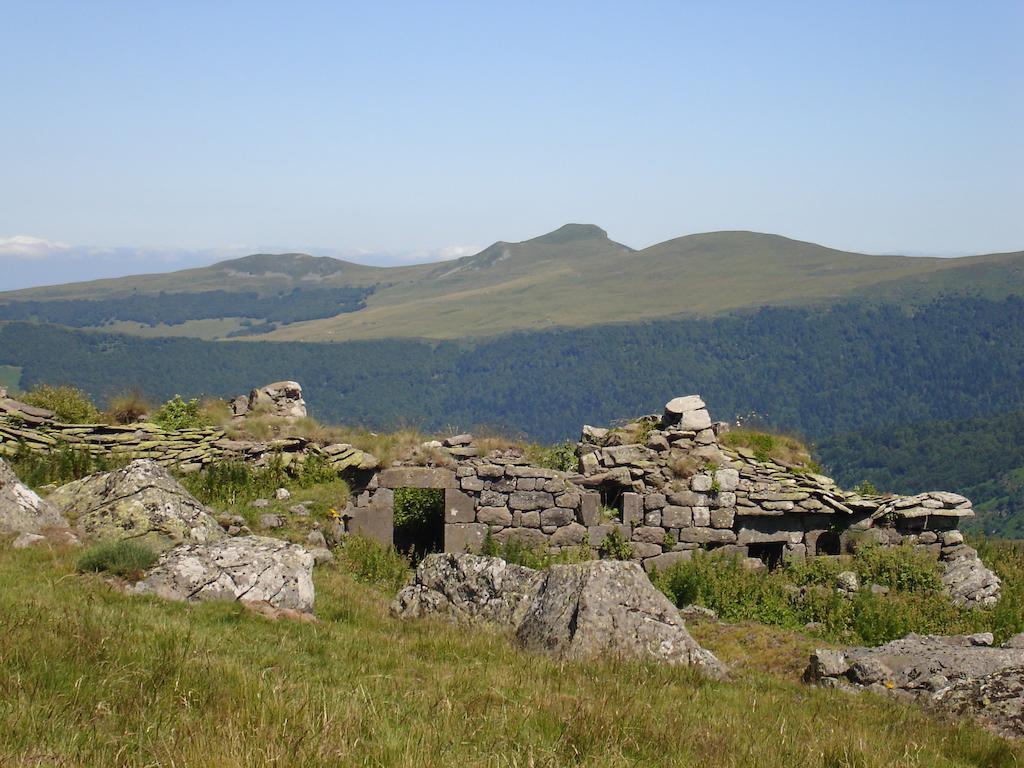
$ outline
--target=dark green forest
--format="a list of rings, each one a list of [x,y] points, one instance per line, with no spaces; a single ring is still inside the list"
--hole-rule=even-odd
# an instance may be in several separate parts
[[[702,320],[680,320],[509,335],[470,345],[399,340],[322,343],[207,342],[181,338],[148,339],[22,323],[5,324],[0,331],[0,363],[23,367],[22,386],[42,381],[75,383],[100,400],[134,385],[156,400],[176,394],[231,396],[272,380],[288,378],[302,382],[312,413],[322,420],[386,428],[405,422],[426,428],[491,426],[549,442],[577,435],[581,423],[607,423],[615,419],[656,411],[673,395],[695,392],[703,394],[715,419],[728,420],[755,412],[764,423],[814,439],[894,423],[991,415],[1024,408],[1024,299],[942,299],[909,314],[894,306],[843,305],[828,309],[768,308],[749,314]]]
[[[993,417],[934,421],[868,429],[824,439],[815,446],[818,457],[841,483],[851,486],[866,480],[880,490],[907,493],[940,488],[959,492],[974,500],[978,513],[977,525],[989,533],[1024,539],[1024,410]]]
[[[99,326],[112,321],[131,321],[153,326],[160,324],[175,325],[191,320],[231,317],[262,319],[269,323],[284,324],[328,317],[361,309],[373,288],[342,287],[338,288],[295,288],[290,291],[268,296],[261,296],[254,292],[231,292],[219,290],[190,293],[139,294],[120,298],[96,300],[89,299],[34,301],[13,301],[0,304],[0,321],[29,321],[62,325],[78,328]]]
[[[823,461],[849,486],[868,479],[880,489],[907,492],[940,488],[962,491],[981,503],[989,529],[1021,534],[1024,443],[1024,299],[995,300],[941,299],[910,313],[891,305],[846,304],[826,309],[768,308],[745,315],[514,334],[471,344],[395,340],[331,343],[209,342],[183,338],[148,339],[25,323],[0,325],[0,364],[22,367],[22,388],[40,382],[77,384],[100,401],[134,386],[156,401],[179,394],[230,397],[276,379],[301,381],[311,413],[323,421],[386,429],[406,424],[428,430],[490,428],[547,442],[576,437],[582,423],[601,424],[654,411],[675,394],[702,393],[715,419],[745,418],[813,440]]]

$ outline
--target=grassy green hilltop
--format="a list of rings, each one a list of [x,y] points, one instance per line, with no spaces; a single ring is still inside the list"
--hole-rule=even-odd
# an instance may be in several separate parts
[[[687,235],[637,251],[610,239],[605,231],[593,225],[569,224],[551,233],[519,243],[497,242],[475,255],[441,263],[385,268],[302,254],[254,255],[202,268],[0,293],[0,320],[29,320],[95,328],[117,323],[118,331],[181,335],[161,324],[204,338],[247,335],[263,340],[318,341],[393,338],[457,339],[493,336],[515,331],[627,323],[682,316],[706,316],[767,306],[824,304],[865,298],[914,306],[944,295],[1002,297],[1024,293],[1024,252],[948,258],[867,255],[837,250],[776,235],[737,231]],[[195,323],[218,318],[222,325]]]

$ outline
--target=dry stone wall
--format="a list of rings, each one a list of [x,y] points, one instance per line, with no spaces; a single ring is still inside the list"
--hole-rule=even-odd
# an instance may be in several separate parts
[[[648,571],[665,568],[701,549],[740,555],[773,565],[787,558],[840,554],[865,541],[885,546],[907,544],[941,559],[946,567],[945,583],[955,601],[963,605],[990,605],[998,599],[999,580],[964,543],[957,525],[974,514],[969,500],[951,492],[931,492],[913,496],[865,495],[840,489],[831,478],[758,459],[751,450],[724,447],[718,438],[726,425],[713,423],[700,397],[686,396],[669,401],[662,416],[648,416],[616,430],[585,426],[577,449],[579,472],[565,472],[533,466],[519,451],[496,451],[482,457],[467,435],[430,446],[447,450],[447,468],[393,467],[379,472],[344,512],[349,530],[391,542],[394,491],[403,487],[445,488],[445,549],[450,552],[479,551],[488,530],[498,545],[514,539],[528,545],[559,550],[570,547],[587,547],[596,558],[612,534],[625,543],[616,553],[640,562]]]
[[[375,469],[378,465],[377,458],[348,444],[320,445],[306,439],[295,437],[258,441],[231,439],[222,428],[206,428],[169,431],[151,423],[143,422],[124,426],[101,424],[63,424],[54,420],[51,412],[25,405],[9,398],[0,398],[0,456],[12,457],[24,450],[39,452],[57,451],[65,448],[100,455],[133,459],[152,459],[165,466],[173,465],[178,472],[192,472],[217,461],[238,460],[260,465],[276,457],[286,467],[303,461],[306,455],[317,453],[338,471]]]

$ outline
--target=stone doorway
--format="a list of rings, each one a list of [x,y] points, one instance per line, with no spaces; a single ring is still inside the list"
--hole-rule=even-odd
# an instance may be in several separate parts
[[[393,544],[398,551],[409,555],[414,564],[429,554],[443,551],[445,543],[445,489],[432,488],[400,487],[394,490],[393,503]]]

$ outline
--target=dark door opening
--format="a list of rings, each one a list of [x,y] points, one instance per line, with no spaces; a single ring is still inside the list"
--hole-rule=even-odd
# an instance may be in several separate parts
[[[818,536],[815,546],[815,554],[822,555],[836,556],[841,554],[841,541],[840,534],[836,531],[825,531]]]
[[[444,551],[444,489],[400,488],[394,491],[394,529],[393,537],[394,545],[398,551],[409,555],[414,563],[431,553]]]
[[[765,542],[763,543],[753,543],[748,546],[748,553],[749,557],[760,559],[771,570],[778,568],[783,562],[784,543],[780,542]]]

